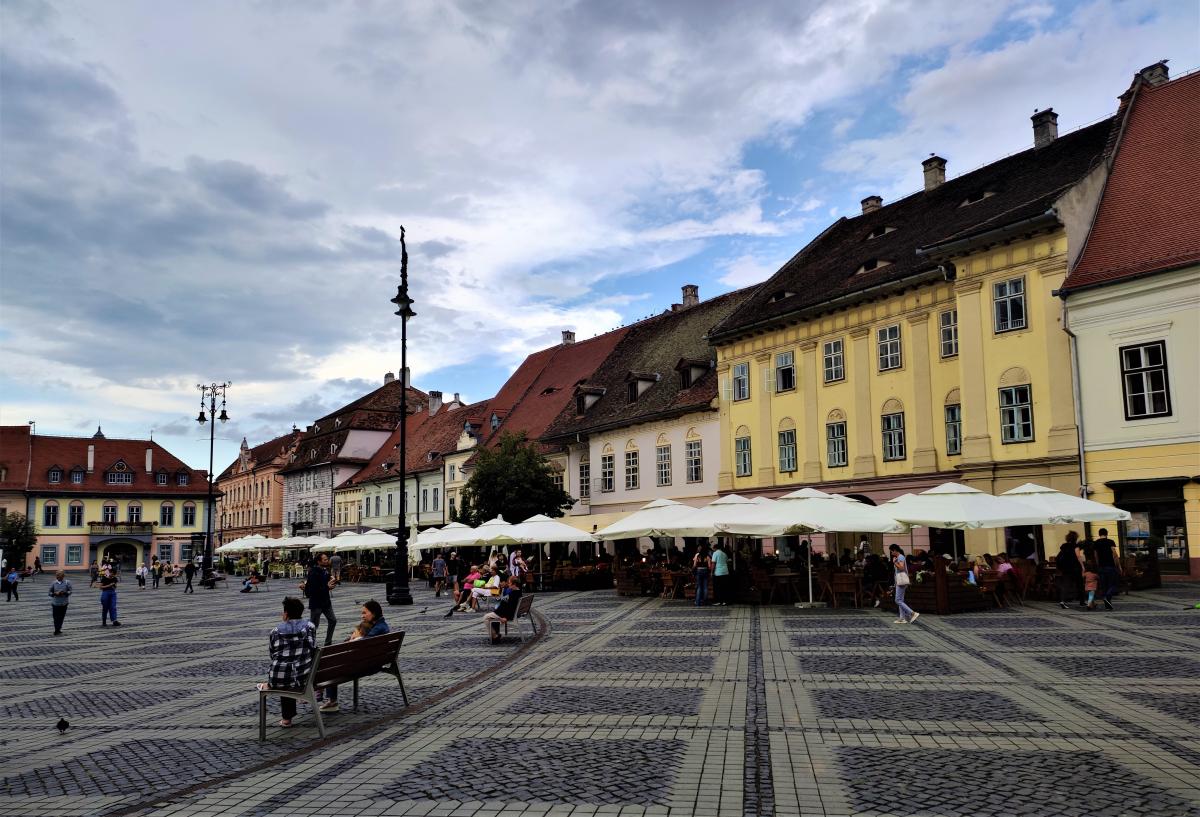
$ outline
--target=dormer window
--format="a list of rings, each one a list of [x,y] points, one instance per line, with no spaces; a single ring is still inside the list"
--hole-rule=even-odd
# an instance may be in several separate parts
[[[59,484],[62,480],[63,472],[60,468],[54,467],[48,473],[48,480],[50,484]]]
[[[870,259],[861,266],[858,269],[855,274],[861,274],[877,270],[892,264],[891,260],[877,259]]]
[[[543,395],[550,395],[560,390],[560,388],[551,386],[544,389],[541,393]]]
[[[156,484],[160,486],[166,486],[168,483],[168,474],[164,472],[159,472],[156,476]]]
[[[80,467],[76,467],[71,472],[71,482],[74,484],[83,484],[85,471]]]
[[[185,486],[189,484],[189,474],[186,472],[179,472],[176,476],[176,481],[178,486]]]
[[[772,294],[769,299],[769,303],[777,303],[793,296],[797,293],[787,290],[782,290]]]
[[[576,395],[576,414],[581,415],[585,414],[587,405],[586,404],[586,395],[582,394]]]
[[[315,449],[316,448],[309,450],[309,456],[310,460],[315,460],[317,453]]]
[[[643,372],[631,371],[626,375],[627,393],[627,401],[631,403],[635,401],[660,379],[660,374],[652,372]]]
[[[319,432],[321,428],[319,424],[314,424],[313,427],[314,432]]]
[[[339,417],[334,420],[335,429],[341,427],[342,421],[340,417]]]
[[[333,456],[337,454],[338,448],[337,443],[332,443],[330,446],[330,455]]]
[[[710,361],[706,359],[694,359],[682,358],[676,363],[675,368],[680,377],[680,389],[687,389],[702,378],[711,366]]]
[[[680,389],[687,389],[691,387],[693,380],[691,367],[680,370]]]
[[[629,382],[627,385],[627,402],[631,403],[636,402],[639,392],[639,388],[638,381],[634,380]]]
[[[493,413],[490,420],[490,426],[493,431],[499,428],[500,423],[500,419],[497,414]]]
[[[583,415],[589,409],[605,394],[606,390],[604,387],[580,385],[575,389],[576,403],[576,411],[577,415]]]
[[[993,196],[997,193],[994,191],[988,190],[972,192],[961,202],[959,206],[962,207],[968,206]]]
[[[881,237],[889,233],[897,230],[897,227],[885,225],[880,225],[872,229],[866,238],[869,240]]]

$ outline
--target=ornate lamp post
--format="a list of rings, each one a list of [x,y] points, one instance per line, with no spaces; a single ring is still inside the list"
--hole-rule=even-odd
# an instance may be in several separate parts
[[[405,240],[405,229],[401,226],[401,279],[396,296],[390,301],[398,307],[395,314],[401,318],[400,426],[399,448],[401,499],[393,575],[387,598],[390,605],[413,605],[413,600],[409,586],[406,474],[407,366],[407,321],[416,314],[412,309],[413,301],[408,294],[408,259]]]
[[[205,413],[206,399],[208,404],[208,413],[211,417],[210,432],[210,453],[206,507],[205,546],[202,563],[202,576],[201,585],[211,589],[216,585],[207,579],[211,578],[213,550],[212,540],[214,477],[213,471],[214,461],[215,430],[217,421],[224,423],[229,419],[225,407],[226,389],[232,384],[228,382],[205,385],[197,384],[197,388],[201,391],[200,411],[196,421],[202,426],[209,420]],[[221,412],[217,415],[217,401],[219,395]]]

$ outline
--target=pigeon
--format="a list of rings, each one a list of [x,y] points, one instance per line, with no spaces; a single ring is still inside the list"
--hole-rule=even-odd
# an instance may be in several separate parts
[[[420,611],[420,614],[424,615],[427,612],[428,608],[427,606]]]
[[[68,721],[64,718],[60,717],[60,718],[56,724],[56,727],[61,734],[65,734],[70,725]]]

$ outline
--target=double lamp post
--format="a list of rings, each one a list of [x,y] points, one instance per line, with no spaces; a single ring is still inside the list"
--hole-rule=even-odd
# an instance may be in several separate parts
[[[399,452],[399,470],[401,497],[399,521],[392,578],[388,588],[387,600],[390,605],[413,605],[413,599],[409,586],[407,506],[406,469],[407,403],[407,321],[416,315],[412,308],[413,301],[408,294],[408,259],[405,240],[405,229],[401,226],[401,279],[396,295],[391,301],[397,308],[395,314],[401,318],[401,352]]]
[[[211,416],[210,433],[210,451],[206,507],[205,542],[202,564],[202,574],[201,585],[210,589],[215,585],[210,581],[213,570],[213,557],[212,534],[213,530],[214,458],[215,432],[217,421],[224,423],[229,420],[225,407],[226,390],[232,384],[228,382],[214,383],[207,385],[197,384],[197,388],[201,391],[200,411],[196,421],[203,426]],[[218,396],[220,400],[220,414],[216,414]],[[207,400],[208,416],[204,413]]]

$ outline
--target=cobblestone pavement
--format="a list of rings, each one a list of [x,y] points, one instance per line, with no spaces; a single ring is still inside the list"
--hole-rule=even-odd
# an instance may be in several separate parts
[[[293,730],[273,729],[259,745],[252,684],[265,674],[265,634],[277,618],[283,587],[256,594],[124,590],[121,597],[123,628],[100,629],[98,593],[80,587],[61,638],[50,639],[49,613],[32,583],[20,603],[0,606],[0,770],[0,813],[7,815],[142,814],[167,815],[596,815],[943,815],[947,817],[1134,815],[1200,816],[1200,613],[1184,609],[1200,599],[1200,585],[1173,586],[1124,598],[1115,613],[1064,611],[1045,604],[896,625],[877,610],[803,611],[787,607],[701,609],[655,599],[622,599],[609,592],[540,595],[536,603],[551,631],[527,649],[486,646],[478,616],[441,617],[447,606],[420,587],[413,608],[387,608],[390,623],[408,630],[401,662],[414,707],[403,711],[398,690],[382,678],[364,682],[360,711],[329,715],[330,739],[320,742],[304,706]],[[356,603],[382,587],[353,585],[336,592],[339,638],[357,618]],[[60,714],[73,724],[64,736],[53,728]]]

